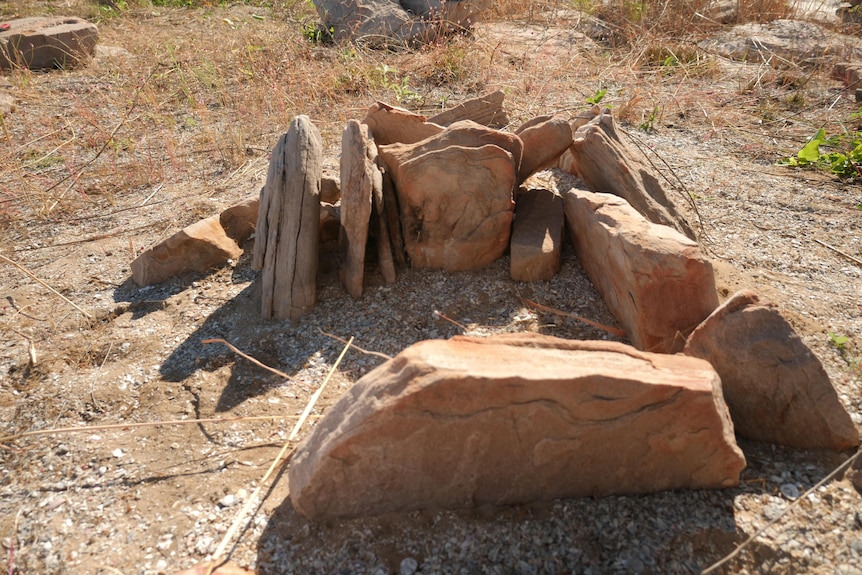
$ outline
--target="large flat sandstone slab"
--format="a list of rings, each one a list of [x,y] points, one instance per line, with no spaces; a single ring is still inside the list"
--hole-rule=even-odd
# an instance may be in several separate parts
[[[573,341],[526,333],[479,339],[461,337],[417,343],[362,378],[332,407],[297,450],[289,469],[291,501],[300,514],[313,519],[359,516],[415,510],[513,504],[559,498],[641,493],[680,488],[718,488],[736,485],[745,460],[735,441],[717,374],[707,362],[693,358],[645,353],[619,343]]]
[[[7,21],[8,30],[0,32],[0,69],[14,69],[22,67],[37,70],[57,68],[71,68],[93,56],[99,36],[97,26],[78,17],[29,17]]]
[[[564,206],[567,225],[579,260],[610,310],[622,325],[633,345],[639,349],[664,353],[680,351],[685,343],[685,339],[719,304],[712,265],[695,242],[669,226],[652,223],[630,206],[626,200],[611,194],[594,193],[574,188],[564,194]]]

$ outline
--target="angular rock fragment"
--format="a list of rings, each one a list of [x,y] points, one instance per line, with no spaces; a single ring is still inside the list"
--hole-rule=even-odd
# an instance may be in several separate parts
[[[541,117],[537,121],[526,124],[517,130],[516,135],[524,142],[524,151],[519,173],[519,182],[523,182],[531,175],[536,172],[550,167],[556,164],[559,157],[570,148],[573,141],[573,133],[568,120],[561,115]]]
[[[712,265],[704,256],[696,243],[670,227],[649,222],[620,197],[610,194],[594,193],[574,188],[563,194],[567,226],[580,262],[610,310],[624,328],[633,345],[639,349],[670,354],[682,349],[687,335],[719,306]]]
[[[689,336],[683,353],[710,361],[721,377],[724,395],[739,437],[804,449],[817,448],[844,449],[859,445],[859,433],[841,402],[820,361],[804,343],[772,303],[761,299],[753,291],[743,290],[735,294],[716,310]]]
[[[573,134],[573,138],[578,129],[590,122],[594,118],[600,114],[601,110],[598,105],[594,105],[591,109],[580,113],[568,120]],[[572,154],[571,147],[562,153],[557,160],[556,167],[566,172],[580,177],[577,165]]]
[[[510,274],[513,280],[530,282],[550,280],[560,271],[564,225],[563,201],[560,196],[548,190],[533,189],[519,195],[516,205],[510,248]]]
[[[230,207],[223,211],[219,216],[219,220],[227,236],[234,240],[241,247],[249,238],[254,233],[258,218],[259,206],[259,197],[252,197]]]
[[[425,151],[421,146],[413,150],[414,155],[400,153],[397,162],[391,153],[385,159],[395,185],[400,212],[401,228],[406,250],[413,267],[456,271],[480,269],[503,255],[509,243],[514,204],[512,194],[516,176],[515,163],[511,153],[497,146],[489,144],[479,147],[450,146]],[[381,157],[385,157],[387,146],[381,147]]]
[[[321,179],[320,199],[321,203],[335,204],[339,201],[341,196],[340,183],[339,179],[323,176]]]
[[[458,121],[469,120],[485,126],[505,126],[509,121],[505,112],[502,108],[504,97],[504,91],[498,90],[492,93],[468,100],[460,104],[442,112],[428,119],[428,122],[442,126],[448,126]]]
[[[0,69],[28,68],[34,70],[75,67],[93,56],[99,36],[97,26],[78,17],[29,17],[3,22],[8,25],[8,29],[0,32]]]
[[[183,229],[164,241],[140,254],[131,264],[133,282],[142,287],[159,283],[176,276],[191,272],[201,273],[211,268],[223,265],[230,259],[236,259],[242,254],[242,250],[233,239],[228,236],[220,222],[220,217],[216,215],[197,222]]]
[[[279,140],[272,153],[266,184],[261,191],[260,204],[254,250],[253,267],[262,271],[260,278],[262,289],[262,318],[267,319],[288,319],[295,321],[312,310],[316,300],[320,221],[320,209],[319,192],[322,173],[322,140],[319,132],[307,116],[301,115],[294,118],[287,132]]]
[[[579,176],[590,190],[618,195],[623,198],[642,215],[654,223],[667,225],[676,229],[691,239],[695,239],[695,234],[675,205],[668,197],[653,170],[637,157],[630,147],[620,139],[609,111],[604,111],[598,116],[577,130],[570,150]]]
[[[745,460],[735,442],[731,422],[722,398],[719,378],[708,363],[694,358],[644,353],[619,343],[571,341],[533,334],[513,334],[480,339],[458,337],[417,343],[360,379],[328,412],[298,449],[288,469],[291,501],[300,514],[315,520],[417,510],[515,504],[574,497],[643,493],[680,488],[719,488],[737,485]]]
[[[370,107],[361,123],[368,126],[369,132],[377,146],[397,143],[412,144],[433,136],[443,131],[443,127],[427,121],[426,117],[378,101]]]
[[[357,298],[361,297],[363,289],[365,258],[372,208],[372,199],[375,194],[382,194],[382,176],[377,166],[377,148],[368,135],[368,127],[355,120],[350,120],[343,133],[341,163],[341,230],[339,239],[343,255],[343,266],[341,270],[341,282],[352,297]]]

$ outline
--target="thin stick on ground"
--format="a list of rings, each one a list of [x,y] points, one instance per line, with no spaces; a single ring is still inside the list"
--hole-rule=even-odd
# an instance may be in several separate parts
[[[815,238],[814,241],[819,244],[839,254],[861,266],[862,266],[862,260],[851,255],[827,243]]]
[[[14,266],[24,273],[32,279],[58,296],[82,314],[86,318],[90,320],[94,319],[91,315],[73,302],[64,296],[58,291],[36,276],[22,265],[12,260],[1,254],[0,255],[0,259]]]
[[[184,425],[206,423],[228,423],[244,421],[253,421],[283,419],[292,419],[298,416],[284,415],[276,416],[248,416],[238,417],[194,419],[131,423],[111,424],[92,426],[56,428],[30,431],[12,435],[0,437],[0,443],[11,442],[22,438],[56,434],[62,434],[117,429],[124,429],[157,426]]]
[[[319,387],[313,394],[287,440],[254,491],[245,503],[214,553],[212,560],[206,574],[210,575],[225,553],[226,548],[242,524],[247,521],[246,516],[254,505],[260,493],[277,467],[292,455],[293,449],[288,453],[288,449],[299,433],[303,424],[309,416],[315,404],[348,351],[355,337],[351,337]]]
[[[542,311],[565,317],[573,318],[598,329],[600,329],[618,337],[626,337],[626,334],[623,330],[602,324],[577,315],[543,305],[523,297],[518,298],[526,305]]]
[[[774,518],[739,545],[730,553],[701,572],[701,575],[709,575],[733,559],[758,537],[764,533],[799,503],[820,487],[835,477],[849,466],[862,454],[862,450],[857,450],[857,452],[842,463],[820,481],[790,503]]]
[[[227,346],[230,350],[256,365],[264,369],[289,380],[293,379],[289,375],[277,369],[268,366],[248,355],[244,353],[224,339],[218,338],[213,338],[200,341],[203,344],[218,343],[222,343]]]
[[[382,358],[386,360],[390,360],[393,358],[388,355],[383,353],[364,349],[354,344],[352,348],[364,354],[376,356]],[[319,328],[318,327],[318,331],[323,335],[329,337],[338,341],[345,344],[348,341],[333,334],[328,333]]]

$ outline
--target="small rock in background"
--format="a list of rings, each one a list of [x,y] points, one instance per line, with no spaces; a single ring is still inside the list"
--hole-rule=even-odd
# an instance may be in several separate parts
[[[59,17],[32,17],[10,20],[3,23],[8,25],[8,29],[0,33],[0,69],[12,69],[20,67],[38,70],[75,67],[93,56],[100,33],[95,25],[80,18],[68,16]]]

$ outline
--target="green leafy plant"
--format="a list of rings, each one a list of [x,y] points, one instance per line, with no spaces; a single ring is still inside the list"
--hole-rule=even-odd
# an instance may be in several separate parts
[[[414,101],[421,100],[423,97],[409,86],[409,78],[405,76],[398,80],[397,76],[399,73],[397,69],[389,66],[387,64],[383,64],[374,69],[374,74],[375,78],[383,89],[392,92],[395,98],[399,103],[407,101]]]
[[[828,335],[831,344],[839,350],[844,350],[846,345],[850,339],[848,336],[842,335],[838,335],[835,333],[830,331],[827,335]]]
[[[647,119],[640,124],[639,123],[639,128],[645,132],[650,132],[654,130],[654,124],[659,114],[659,110],[658,106],[655,106],[650,113]]]
[[[841,178],[862,177],[862,171],[859,166],[862,162],[862,133],[856,132],[843,134],[827,137],[825,130],[821,127],[816,134],[793,156],[780,160],[778,164],[796,167],[808,167],[828,169]],[[821,147],[834,149],[823,154]]]
[[[586,98],[586,102],[590,104],[595,105],[600,103],[607,93],[607,89],[598,89],[594,95]]]

